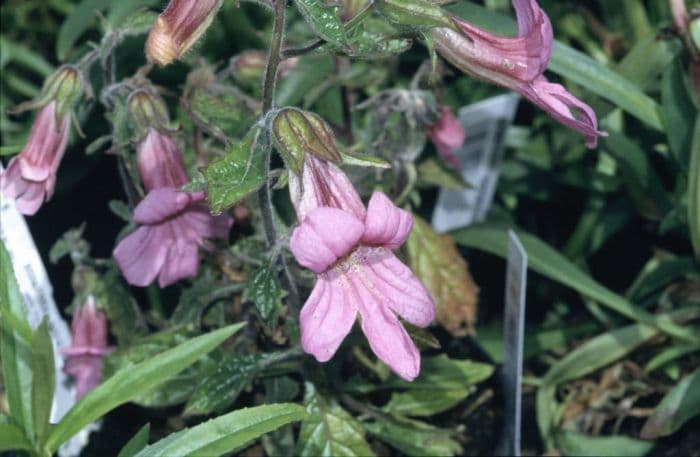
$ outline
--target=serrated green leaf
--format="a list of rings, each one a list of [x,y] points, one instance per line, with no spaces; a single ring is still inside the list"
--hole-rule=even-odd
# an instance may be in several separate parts
[[[262,319],[266,321],[277,314],[282,305],[282,290],[279,285],[277,279],[277,273],[274,267],[270,265],[264,265],[254,272],[250,278],[248,284],[245,294],[246,299],[252,301],[258,310]]]
[[[462,454],[462,446],[450,436],[450,431],[440,429],[419,421],[411,420],[398,421],[387,417],[379,422],[363,424],[366,430],[371,434],[409,456],[414,457],[435,457],[440,456],[449,457]]]
[[[48,432],[50,416],[53,403],[54,392],[56,384],[55,376],[56,368],[54,361],[53,345],[48,326],[48,318],[45,317],[40,325],[34,333],[32,341],[32,397],[33,419],[37,442],[42,444]]]
[[[9,451],[30,450],[34,449],[31,443],[26,437],[21,429],[15,425],[10,423],[0,423],[0,451]]]
[[[148,445],[148,441],[150,432],[150,423],[147,423],[132,437],[120,451],[117,457],[133,457],[144,448]]]
[[[295,0],[296,6],[311,28],[318,36],[331,43],[344,49],[347,44],[347,40],[344,26],[339,17],[339,7],[328,5],[320,0]]]
[[[303,419],[305,415],[303,407],[293,404],[273,404],[238,410],[188,429],[172,434],[158,442],[143,449],[135,457],[204,456],[210,456],[227,454],[246,445],[262,435],[290,423]]]
[[[312,384],[306,383],[305,402],[307,417],[303,422],[299,436],[297,453],[300,457],[341,456],[351,457],[356,456],[360,457],[373,456],[374,454],[365,439],[362,425],[339,405],[335,401],[326,399],[320,395]]]
[[[644,310],[633,305],[623,297],[613,292],[593,279],[560,253],[536,237],[523,231],[517,231],[528,256],[531,269],[555,281],[565,285],[597,301],[601,304],[629,318],[657,328],[668,334],[689,342],[694,342],[699,339],[693,332],[674,323],[669,317],[655,316]],[[486,251],[506,258],[507,252],[507,232],[505,228],[487,224],[457,230],[453,234],[458,243],[462,245]]]
[[[210,92],[203,88],[196,88],[188,99],[190,112],[201,125],[206,126],[215,136],[226,138],[238,138],[244,135],[254,122],[254,113],[246,104],[241,94],[231,91]]]
[[[211,164],[202,171],[207,183],[209,204],[213,214],[219,214],[259,188],[265,181],[265,160],[266,156],[263,149],[270,145],[263,145],[264,141],[262,131],[259,127],[254,127],[243,141],[229,148],[225,157]]]
[[[15,277],[10,256],[5,247],[4,242],[0,241],[0,319],[6,321],[10,315],[14,321],[13,328],[4,325],[0,326],[1,334],[0,355],[5,392],[9,408],[9,415],[13,422],[22,428],[29,439],[33,440],[35,435],[32,404],[32,351],[25,336],[33,334],[26,319],[24,300]]]
[[[473,389],[467,388],[447,390],[412,390],[401,393],[393,393],[388,404],[383,407],[384,412],[398,415],[424,417],[434,415],[449,410],[465,399],[472,393]]]
[[[163,352],[126,370],[122,370],[85,395],[63,418],[50,432],[45,445],[46,452],[50,454],[56,451],[61,444],[73,436],[85,426],[115,408],[135,398],[180,372],[195,362],[202,356],[211,351],[243,327],[243,324],[236,324],[191,339],[169,350]]]
[[[228,354],[221,360],[217,361],[215,368],[203,376],[194,391],[185,408],[184,415],[204,415],[225,410],[233,404],[239,395],[251,382],[259,369],[259,362],[265,358],[260,355],[250,355]]]
[[[418,216],[413,215],[414,222],[413,229],[407,241],[407,249],[409,256],[411,268],[427,288],[436,304],[437,321],[449,332],[454,336],[463,336],[472,332],[476,317],[478,294],[478,289],[469,272],[467,264],[457,249],[454,239],[451,235],[441,235],[434,232],[428,223]]]
[[[642,429],[641,436],[646,439],[653,439],[664,436],[670,435],[680,429],[687,421],[696,416],[700,415],[700,368],[696,368],[692,373],[688,375],[667,393],[655,410],[654,414],[647,420]]]

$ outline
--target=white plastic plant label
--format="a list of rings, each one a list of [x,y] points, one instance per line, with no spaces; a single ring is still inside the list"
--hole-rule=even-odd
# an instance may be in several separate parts
[[[528,263],[527,254],[515,232],[511,230],[508,233],[508,249],[505,298],[504,323],[504,361],[502,371],[503,390],[505,399],[505,410],[504,425],[501,445],[503,450],[498,454],[513,456],[520,456],[521,449],[522,371],[523,362],[527,276],[527,269]]]
[[[505,143],[505,135],[514,118],[519,98],[518,94],[507,94],[488,99],[462,108],[459,112],[459,119],[468,135],[464,147],[454,152],[462,163],[461,176],[474,187],[464,190],[441,189],[432,217],[433,228],[439,232],[444,232],[483,221],[492,203],[498,181],[500,164]]]

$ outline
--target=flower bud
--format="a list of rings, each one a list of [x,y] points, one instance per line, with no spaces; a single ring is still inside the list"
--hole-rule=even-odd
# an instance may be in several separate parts
[[[326,122],[316,114],[292,108],[284,108],[277,113],[272,123],[273,137],[280,152],[291,169],[299,175],[302,171],[305,153],[309,153],[327,161],[338,164],[343,161],[335,145],[333,132]]]
[[[145,90],[137,90],[129,96],[128,104],[131,121],[140,139],[152,128],[159,130],[167,129],[169,121],[167,108],[162,100],[157,96]]]
[[[255,50],[247,50],[234,57],[231,63],[232,72],[237,81],[244,82],[250,82],[255,84],[259,84],[265,72],[267,61],[267,54],[265,51]]]
[[[204,33],[211,23],[224,0],[171,0],[167,8],[156,20],[147,40],[145,52],[149,61],[165,66],[182,57]]]
[[[379,0],[377,5],[384,15],[391,21],[399,25],[405,26],[422,27],[446,27],[452,29],[457,29],[448,13],[439,6],[428,0]]]
[[[55,111],[57,123],[61,123],[66,116],[77,102],[82,94],[83,88],[83,79],[81,73],[77,68],[70,66],[62,66],[45,80],[40,95],[36,99],[19,104],[14,110],[14,112],[22,112],[28,110],[42,109],[52,102],[56,102]]]

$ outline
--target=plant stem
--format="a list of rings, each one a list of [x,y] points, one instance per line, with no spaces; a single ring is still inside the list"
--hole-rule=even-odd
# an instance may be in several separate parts
[[[278,68],[281,61],[281,49],[284,33],[286,6],[286,0],[276,0],[274,6],[274,20],[271,45],[263,85],[263,95],[262,114],[263,118],[272,110],[274,103],[275,90]],[[268,248],[272,247],[278,242],[273,213],[273,206],[271,196],[270,180],[266,179],[263,185],[258,192],[263,228]],[[283,268],[283,286],[289,291],[289,301],[290,313],[296,317],[299,309],[299,295],[294,281],[285,260],[284,256],[280,256],[280,261]],[[272,137],[269,128],[265,135],[265,156],[266,178],[270,173],[270,165],[272,149]]]

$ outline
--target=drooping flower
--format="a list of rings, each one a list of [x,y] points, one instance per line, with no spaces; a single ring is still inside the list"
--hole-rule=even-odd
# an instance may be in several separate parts
[[[290,193],[300,224],[293,232],[290,242],[292,253],[301,265],[317,273],[317,282],[302,310],[300,318],[302,348],[321,362],[327,361],[334,355],[342,341],[350,331],[359,312],[362,329],[374,353],[402,378],[412,381],[420,372],[420,353],[397,317],[419,327],[427,327],[435,317],[435,306],[428,292],[407,266],[402,263],[392,251],[404,243],[413,227],[411,214],[398,208],[381,192],[374,192],[366,209],[348,178],[336,165],[306,154],[302,178],[290,172]]]
[[[224,0],[171,0],[168,6],[159,16],[153,26],[146,43],[146,54],[149,61],[157,63],[162,66],[167,65],[180,58],[191,48],[204,33],[211,23],[222,4]]]
[[[25,215],[32,215],[36,213],[43,203],[51,198],[55,188],[57,171],[65,151],[68,139],[70,127],[70,119],[66,115],[61,121],[57,120],[56,103],[52,101],[40,111],[33,125],[27,144],[20,154],[11,160],[6,171],[0,175],[0,187],[3,194],[16,200],[18,210]]]
[[[438,121],[428,129],[428,135],[435,145],[438,152],[444,161],[453,168],[458,170],[461,169],[461,161],[454,152],[462,147],[466,138],[466,133],[462,125],[454,115],[450,107],[443,105],[440,109],[440,117]]]
[[[607,134],[598,130],[596,115],[590,107],[573,96],[561,85],[549,82],[544,75],[551,56],[553,39],[552,27],[549,19],[535,0],[513,0],[518,22],[518,37],[509,37],[494,35],[456,17],[452,17],[460,32],[447,28],[434,28],[431,32],[438,52],[460,70],[474,77],[502,86],[520,93],[561,123],[584,134],[587,147],[595,147],[599,136]]]
[[[124,276],[129,283],[136,286],[148,286],[157,276],[160,287],[164,287],[182,279],[196,276],[199,265],[198,246],[207,247],[206,239],[226,238],[233,221],[229,215],[211,216],[205,203],[204,192],[183,192],[179,190],[188,180],[180,149],[172,138],[151,128],[146,137],[137,147],[137,160],[141,177],[148,193],[134,210],[134,222],[141,226],[121,241],[114,250],[113,255]]]
[[[84,304],[77,309],[72,319],[72,343],[70,347],[61,349],[65,359],[63,371],[76,379],[77,399],[81,398],[88,392],[100,384],[102,377],[103,356],[115,350],[107,345],[107,320],[105,315],[96,308],[94,296],[88,296]]]
[[[685,0],[669,0],[669,4],[674,22],[676,28],[679,33],[685,33],[687,29],[688,25],[689,17],[685,2]]]

